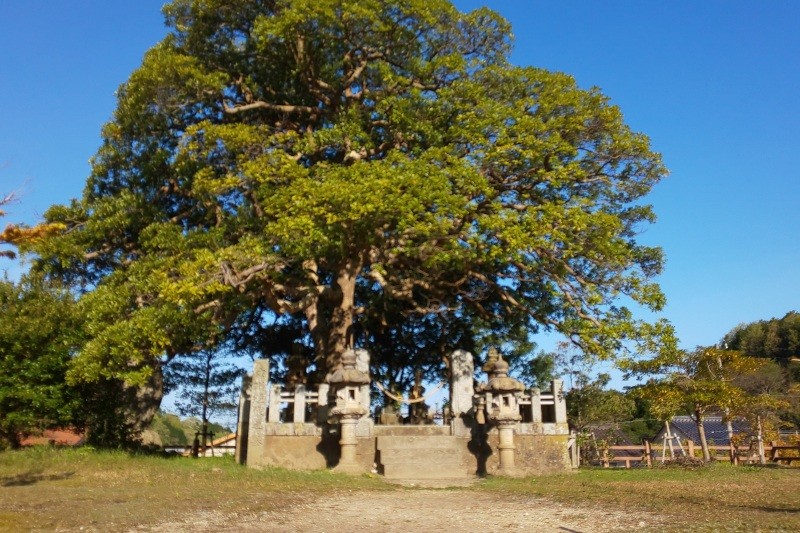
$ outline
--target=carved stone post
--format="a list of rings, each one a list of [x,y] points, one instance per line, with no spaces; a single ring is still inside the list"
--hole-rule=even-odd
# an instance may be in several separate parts
[[[274,384],[270,387],[269,399],[268,420],[269,423],[280,423],[281,412],[280,408],[281,404],[281,395],[282,389],[280,385]]]
[[[554,401],[554,405],[556,429],[558,434],[567,434],[569,430],[567,415],[567,409],[563,386],[563,380],[557,379],[552,381],[552,390]]]
[[[363,349],[355,350],[356,360],[355,369],[369,376],[370,355],[368,351]],[[361,404],[366,411],[365,416],[369,416],[370,406],[371,408],[370,388],[369,381],[368,383],[360,387]]]
[[[357,447],[356,428],[361,417],[367,412],[362,403],[361,394],[362,387],[369,384],[370,380],[369,375],[356,369],[356,353],[352,350],[347,350],[342,356],[341,365],[328,374],[325,380],[333,390],[336,398],[336,405],[330,410],[330,414],[338,419],[341,425],[339,444],[341,448],[340,460],[334,470],[347,473],[361,473],[363,470],[356,460],[356,451]]]
[[[305,386],[301,384],[298,384],[295,389],[294,396],[293,422],[296,424],[301,423],[299,424],[305,423],[306,397],[305,398],[306,391]]]
[[[251,381],[252,377],[250,374],[243,376],[238,409],[237,432],[237,437],[235,453],[235,461],[239,464],[245,465],[247,461],[247,445],[249,434],[249,423],[251,400]]]
[[[269,377],[269,361],[265,359],[257,359],[254,363],[254,368],[251,383],[250,414],[248,424],[247,462],[249,466],[259,465],[263,461],[267,404],[267,388]]]
[[[329,413],[328,400],[329,388],[329,384],[325,383],[321,383],[318,388],[318,401],[317,420],[317,424],[321,426],[327,424]]]
[[[498,427],[499,435],[499,449],[500,463],[499,470],[501,474],[508,475],[514,475],[516,470],[515,463],[514,429],[518,421],[503,420],[496,422]]]
[[[356,427],[356,437],[367,437],[371,436],[374,423],[373,418],[370,416],[371,412],[371,405],[370,384],[368,383],[361,386],[359,390],[361,404],[364,409],[364,413],[360,418]],[[369,376],[370,356],[368,351],[364,349],[355,349],[356,359],[355,369]]]
[[[499,473],[511,476],[516,474],[515,459],[514,430],[521,418],[516,394],[523,392],[525,388],[523,384],[508,376],[509,365],[499,354],[490,374],[492,376],[486,387],[488,393],[492,395],[492,406],[489,416],[489,421],[497,425],[499,433],[499,454],[500,458]]]
[[[541,423],[542,424],[541,392],[540,388],[534,388],[530,390],[531,407],[531,421],[535,425],[537,433],[542,431]]]
[[[463,350],[455,350],[450,357],[450,369],[451,373],[450,392],[450,411],[452,415],[451,429],[455,436],[470,436],[470,429],[462,419],[473,408],[474,386],[474,360],[472,354]]]

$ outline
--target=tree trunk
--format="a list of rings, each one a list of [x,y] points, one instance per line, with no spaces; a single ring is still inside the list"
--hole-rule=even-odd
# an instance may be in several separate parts
[[[730,413],[728,409],[725,410],[726,416],[726,424],[728,437],[729,441],[730,455],[730,460],[731,464],[736,464],[737,460],[736,448],[734,441],[734,435]]]
[[[340,364],[342,353],[353,345],[352,330],[355,308],[355,291],[357,277],[363,263],[358,259],[348,259],[338,272],[334,284],[334,291],[336,295],[327,330],[327,342],[326,365],[328,372]]]
[[[699,410],[695,410],[695,421],[697,426],[703,456],[705,462],[709,462],[711,458],[710,452],[707,441],[703,421],[703,414]]]
[[[0,437],[6,440],[9,447],[14,450],[19,449],[21,446],[20,434],[13,428],[8,431],[4,432],[0,432]]]
[[[202,411],[202,437],[201,452],[205,457],[208,433],[208,413],[210,388],[211,370],[211,364],[212,354],[206,354],[206,362],[204,378],[204,385]]]
[[[125,405],[123,406],[126,422],[132,430],[133,435],[138,437],[150,424],[161,404],[163,396],[163,375],[161,366],[157,365],[145,384],[139,387],[131,387],[123,386],[123,390]]]

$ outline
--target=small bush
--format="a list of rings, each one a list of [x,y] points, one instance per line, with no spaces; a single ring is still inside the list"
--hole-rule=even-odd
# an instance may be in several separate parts
[[[711,463],[706,463],[702,458],[686,456],[682,456],[667,460],[666,460],[658,467],[663,468],[679,468],[694,469],[707,466]]]

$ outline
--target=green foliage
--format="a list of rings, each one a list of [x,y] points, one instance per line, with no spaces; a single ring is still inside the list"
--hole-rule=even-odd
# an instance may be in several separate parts
[[[74,424],[80,404],[79,390],[66,385],[64,377],[72,354],[81,343],[81,324],[70,295],[65,289],[44,282],[38,277],[28,277],[17,284],[6,281],[0,282],[0,442],[4,441],[12,446],[18,445],[18,439],[26,434],[40,430]]]
[[[160,403],[160,396],[153,397],[153,378],[149,381],[147,387],[132,387],[117,379],[102,379],[89,383],[79,383],[74,386],[80,391],[81,399],[77,415],[86,431],[86,442],[94,447],[112,449],[139,449],[142,443],[142,433],[146,428]]]
[[[190,439],[180,419],[177,415],[158,411],[154,417],[148,429],[155,432],[159,437],[161,444],[189,445],[194,434],[192,432]]]
[[[202,423],[199,419],[193,418],[181,419],[178,415],[161,411],[158,411],[154,417],[148,429],[153,431],[159,436],[160,440],[163,445],[191,445],[196,433],[200,431]],[[229,428],[213,422],[209,424],[208,429],[217,438],[226,435],[232,431]]]
[[[639,443],[646,439],[650,440],[658,433],[663,426],[663,422],[653,415],[650,408],[650,402],[642,397],[637,393],[635,388],[626,391],[626,396],[630,398],[634,403],[635,408],[632,419],[624,422],[621,426],[621,430],[625,433],[629,440],[634,443]]]
[[[800,313],[792,311],[780,319],[763,320],[738,326],[725,335],[722,342],[730,349],[739,350],[750,356],[769,358],[779,362],[785,366],[789,364],[792,358],[800,358]]]
[[[737,326],[725,335],[721,343],[729,349],[739,350],[753,357],[769,359],[773,362],[764,362],[758,372],[740,380],[740,385],[746,390],[763,398],[767,407],[756,410],[763,420],[774,426],[800,426],[800,404],[797,393],[800,387],[800,314],[793,311],[778,319],[774,318]]]
[[[740,350],[752,357],[762,357],[770,359],[778,363],[787,370],[788,385],[800,383],[800,328],[800,314],[795,311],[791,311],[782,318],[774,318],[736,326],[723,337],[722,344],[733,350]]]
[[[520,380],[530,388],[536,387],[541,389],[545,389],[550,386],[550,382],[556,378],[556,354],[541,351],[532,357],[525,358],[521,360],[516,364],[512,366],[512,372],[518,374]]]
[[[596,380],[583,382],[567,392],[566,397],[569,424],[581,433],[590,426],[601,425],[612,425],[632,419],[636,408],[633,399],[618,391],[606,389],[611,377],[608,374],[600,374]]]
[[[631,346],[650,351],[673,341],[669,324],[640,322],[618,301],[622,296],[657,311],[665,300],[652,278],[662,270],[661,250],[638,244],[636,234],[655,217],[642,198],[667,172],[646,138],[626,127],[620,110],[596,89],[581,90],[569,75],[508,64],[511,35],[507,22],[487,9],[461,14],[448,1],[250,0],[174,0],[164,8],[170,32],[120,89],[117,109],[104,134],[82,199],[47,211],[47,220],[70,228],[60,236],[35,244],[40,269],[90,288],[80,301],[89,339],[76,356],[69,375],[74,382],[117,378],[136,386],[177,356],[212,350],[226,343],[259,356],[287,357],[291,344],[303,343],[308,365],[319,380],[349,346],[370,348],[377,375],[409,381],[402,369],[415,365],[432,375],[442,372],[441,356],[457,346],[480,351],[493,335],[508,342],[510,352],[521,349],[538,330],[559,331],[594,357],[609,358]]]

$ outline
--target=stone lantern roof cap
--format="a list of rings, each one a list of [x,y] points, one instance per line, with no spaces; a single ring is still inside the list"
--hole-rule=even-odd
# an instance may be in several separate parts
[[[522,392],[525,390],[524,384],[513,378],[506,376],[499,376],[489,380],[487,388],[489,391],[497,393]]]
[[[341,364],[338,366],[327,375],[325,381],[330,384],[347,385],[363,385],[371,383],[369,375],[355,368],[357,358],[354,350],[348,349],[342,355]]]
[[[493,366],[493,376],[489,380],[487,389],[493,392],[503,393],[512,392],[523,392],[525,388],[524,384],[515,379],[508,376],[509,364],[499,355]]]

